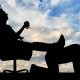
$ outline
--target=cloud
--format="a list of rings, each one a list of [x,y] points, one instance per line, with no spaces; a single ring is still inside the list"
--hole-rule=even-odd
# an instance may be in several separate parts
[[[74,72],[74,68],[73,67],[72,62],[68,63],[62,64],[59,65],[59,70],[62,74],[63,71],[63,73],[67,72],[70,73],[68,72],[73,73]]]
[[[40,53],[42,52],[39,51],[33,51],[33,57],[40,57],[42,55]]]
[[[12,7],[15,7],[15,3],[16,5],[15,0],[7,0],[8,4]]]
[[[53,17],[52,16],[56,17],[54,16],[58,16],[64,13],[67,14],[76,14],[80,12],[80,6],[79,5],[80,1],[78,0],[74,1],[76,0],[61,0],[58,2],[60,3],[55,6],[51,8],[51,11],[49,15],[49,16]],[[57,1],[58,0],[56,0],[56,1]]]
[[[13,62],[11,61],[6,61],[2,62],[1,60],[0,65],[0,72],[4,72],[2,71],[8,69],[9,70],[13,70]]]
[[[38,66],[44,67],[48,68],[46,62],[42,61],[38,61],[38,59],[34,60],[30,60],[30,62],[22,60],[17,60],[17,70],[26,69],[30,70],[31,64],[36,64]],[[59,71],[62,72],[74,72],[73,66],[71,61],[70,63],[60,64],[59,67]],[[0,64],[0,72],[4,72],[2,71],[8,69],[9,70],[13,70],[13,61],[4,61],[3,64]]]
[[[31,10],[35,9],[34,10],[37,9],[38,9],[40,2],[39,0],[16,0],[16,5],[20,7],[23,7],[27,9],[33,9]]]
[[[65,18],[67,17],[64,15],[59,16],[61,17],[51,18],[50,19],[44,18],[41,16],[43,19],[43,24],[37,25],[38,24],[34,24],[37,26],[32,26],[29,30],[25,30],[22,34],[22,36],[26,37],[24,38],[26,42],[28,39],[28,41],[35,42],[35,41],[40,42],[48,42],[46,43],[50,42],[54,42],[59,39],[59,38],[62,33],[65,37],[69,37],[73,35],[71,34],[74,34],[74,29],[72,28],[72,24],[71,26],[69,21],[71,20]],[[27,34],[28,33],[30,34]]]
[[[51,6],[57,5],[60,1],[61,0],[51,0]]]
[[[33,61],[32,59],[31,64],[37,64],[35,65],[43,67],[48,68],[46,62],[42,61],[38,61],[38,59],[34,60]]]

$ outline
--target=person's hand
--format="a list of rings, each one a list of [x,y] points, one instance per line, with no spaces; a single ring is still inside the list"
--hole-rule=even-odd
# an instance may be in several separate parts
[[[25,21],[23,27],[24,28],[28,29],[29,27],[30,29],[29,25],[30,27],[30,23],[27,21]]]
[[[24,37],[19,36],[19,38],[18,39],[22,41],[23,41]]]

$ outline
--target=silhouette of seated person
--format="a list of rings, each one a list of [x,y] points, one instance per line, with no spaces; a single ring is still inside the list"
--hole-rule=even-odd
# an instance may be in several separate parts
[[[43,68],[43,67],[37,66],[34,64],[32,64],[30,69],[30,74],[33,75],[34,78],[36,78],[36,75],[40,78],[40,77],[45,77],[46,78],[46,77],[49,78],[49,77],[53,77],[54,76],[54,79],[55,77],[57,78],[56,76],[59,73],[58,63],[57,63],[56,56],[60,57],[58,55],[55,54],[58,52],[56,51],[58,49],[60,50],[60,53],[62,49],[64,49],[65,40],[64,38],[63,35],[60,36],[60,38],[57,43],[47,44],[47,43],[34,42],[34,45],[37,45],[37,50],[40,50],[40,47],[41,47],[41,49],[45,51],[45,48],[44,49],[42,49],[43,47],[42,46],[46,47],[47,48],[47,52],[45,56],[45,60],[48,67],[48,68]],[[38,45],[39,45],[39,48],[38,48]],[[45,46],[43,44],[45,44]],[[53,52],[53,51],[55,51]],[[56,55],[56,56],[55,55]]]
[[[30,59],[32,55],[31,43],[25,42],[22,41],[22,37],[20,35],[25,28],[28,29],[30,25],[28,21],[25,21],[24,24],[21,29],[17,32],[16,32],[11,28],[12,27],[6,24],[6,23],[8,19],[8,14],[6,14],[2,9],[0,5],[0,52],[1,50],[0,54],[0,58],[3,60],[10,60],[19,59],[30,60]]]

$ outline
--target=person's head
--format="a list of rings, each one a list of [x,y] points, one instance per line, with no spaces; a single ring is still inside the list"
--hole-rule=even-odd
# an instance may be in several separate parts
[[[8,15],[5,13],[1,7],[0,5],[0,24],[6,24],[7,18],[8,20]]]

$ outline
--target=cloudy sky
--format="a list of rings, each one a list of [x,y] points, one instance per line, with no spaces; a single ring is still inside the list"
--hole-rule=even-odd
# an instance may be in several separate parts
[[[9,18],[7,24],[11,25],[12,28],[16,31],[18,31],[21,27],[23,25],[24,21],[28,20],[30,23],[30,27],[29,29],[25,29],[21,35],[23,38],[24,36],[24,41],[31,42],[41,42],[50,43],[57,42],[57,41],[62,33],[63,34],[65,38],[66,41],[65,46],[76,43],[76,44],[80,44],[80,0],[0,0],[0,3],[3,9],[7,13]],[[29,68],[33,63],[40,66],[47,67],[46,63],[44,62],[45,58],[44,57],[46,52],[34,51],[33,50],[33,55],[30,61],[29,62],[20,60],[17,61],[19,69],[26,68],[30,69]],[[7,68],[12,69],[12,61],[10,61],[4,62],[0,61],[0,69],[1,71]],[[63,71],[73,71],[73,68],[71,63],[67,63],[69,64],[61,65],[60,66],[60,70]],[[18,64],[21,63],[23,64]]]

